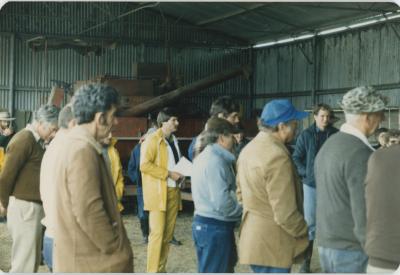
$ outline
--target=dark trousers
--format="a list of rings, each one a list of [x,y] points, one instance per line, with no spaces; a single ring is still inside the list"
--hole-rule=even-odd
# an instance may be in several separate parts
[[[254,273],[290,273],[290,268],[281,268],[266,266],[250,265],[251,268]]]
[[[146,237],[149,235],[149,212],[144,210],[144,206],[143,195],[142,186],[137,186],[137,197],[138,213],[138,217],[140,221],[141,228],[142,234],[145,238]]]
[[[236,248],[234,230],[235,222],[226,222],[200,216],[196,215],[192,225],[192,234],[196,249],[198,264],[198,273],[233,273],[238,258]]]

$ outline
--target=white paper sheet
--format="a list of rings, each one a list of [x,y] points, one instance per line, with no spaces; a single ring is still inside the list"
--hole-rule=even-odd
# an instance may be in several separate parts
[[[190,177],[192,173],[192,162],[191,162],[187,159],[188,158],[182,157],[176,165],[172,169],[172,171],[177,172],[187,177]]]

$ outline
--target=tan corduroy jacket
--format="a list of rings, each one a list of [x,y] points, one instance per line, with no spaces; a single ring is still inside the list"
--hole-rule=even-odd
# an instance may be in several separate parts
[[[297,174],[289,153],[284,144],[272,135],[261,131],[242,151],[239,157],[237,165],[237,191],[238,199],[243,205],[243,214],[238,247],[240,263],[285,268],[290,268],[294,261],[306,248],[308,244],[307,233],[307,226],[302,214],[302,196]]]
[[[117,199],[112,178],[105,159],[103,158],[101,146],[86,129],[81,126],[77,126],[68,133],[60,153],[60,157],[55,160],[54,169],[56,188],[56,205],[54,231],[54,246],[53,255],[55,272],[110,273],[133,272],[133,254],[117,204]]]

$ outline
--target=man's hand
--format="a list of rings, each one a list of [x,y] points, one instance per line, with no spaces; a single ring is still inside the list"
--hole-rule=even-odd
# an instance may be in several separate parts
[[[8,136],[12,134],[14,133],[12,132],[14,132],[12,128],[7,128],[3,131],[3,135],[6,136]]]
[[[168,172],[168,178],[169,176],[172,180],[177,181],[182,177],[183,177],[183,175],[177,172],[169,171]]]

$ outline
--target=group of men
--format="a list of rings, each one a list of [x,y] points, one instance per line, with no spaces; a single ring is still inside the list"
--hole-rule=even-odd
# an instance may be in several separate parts
[[[122,179],[122,170],[117,152],[111,149],[113,142],[110,136],[112,127],[118,123],[115,116],[119,102],[119,95],[113,88],[102,85],[86,85],[76,92],[70,105],[65,106],[60,114],[58,107],[43,104],[34,114],[33,122],[13,136],[6,149],[5,161],[0,174],[0,194],[1,214],[7,214],[7,224],[12,240],[10,272],[36,272],[41,261],[42,247],[43,223],[46,227],[43,245],[44,260],[51,270],[58,272],[133,272],[133,253],[120,215],[123,184]]]
[[[397,195],[400,191],[396,175],[392,180],[386,176],[397,172],[396,161],[400,156],[400,144],[375,151],[368,141],[384,118],[386,99],[370,87],[358,87],[346,93],[341,102],[346,121],[339,130],[332,126],[332,109],[327,104],[319,104],[313,111],[315,123],[300,133],[292,156],[287,146],[295,139],[298,122],[307,117],[308,113],[297,110],[289,100],[272,100],[265,105],[259,119],[259,133],[246,145],[238,146],[239,105],[230,97],[221,97],[214,101],[210,110],[210,117],[200,135],[195,138],[189,149],[189,157],[193,160],[192,191],[195,209],[192,230],[199,272],[233,272],[237,262],[250,266],[253,272],[288,273],[295,262],[302,262],[301,272],[309,272],[314,240],[317,240],[320,262],[323,272],[388,272],[398,268],[400,261],[400,218]],[[11,272],[36,272],[40,262],[42,233],[42,222],[46,227],[43,247],[45,260],[55,272],[133,272],[133,254],[120,213],[121,183],[121,166],[114,163],[119,156],[106,145],[115,143],[110,138],[111,128],[118,123],[116,116],[119,99],[118,94],[113,88],[102,85],[85,85],[76,92],[71,103],[60,112],[54,106],[46,105],[35,112],[34,121],[12,138],[7,146],[5,162],[0,174],[0,211],[8,216],[7,225],[12,237]],[[138,192],[143,194],[142,227],[148,233],[147,272],[166,272],[169,244],[172,239],[178,212],[181,208],[180,185],[185,176],[173,169],[182,156],[175,133],[179,126],[178,115],[172,108],[165,108],[157,115],[157,126],[147,133],[132,156],[141,156],[133,159],[129,166],[139,166],[139,173],[129,175],[141,180]],[[239,241],[236,247],[234,231],[239,227]]]
[[[238,258],[240,263],[249,265],[254,272],[289,273],[294,262],[302,263],[300,272],[309,272],[314,240],[317,239],[320,262],[323,272],[334,273],[393,272],[400,266],[400,228],[397,196],[400,187],[396,176],[388,180],[389,173],[395,173],[400,150],[400,146],[396,145],[375,151],[368,140],[383,120],[387,100],[371,87],[362,86],[351,90],[345,94],[341,102],[346,121],[338,130],[332,126],[333,111],[327,104],[319,104],[313,111],[315,123],[299,134],[292,156],[286,145],[294,140],[298,121],[306,117],[308,113],[297,111],[289,100],[273,100],[265,105],[259,120],[259,133],[244,147],[235,163],[230,138],[236,131],[220,121],[210,119],[201,135],[197,139],[193,165],[192,188],[195,211],[192,230],[197,254],[199,272],[232,272]],[[233,234],[235,223],[240,221],[238,255]]]

